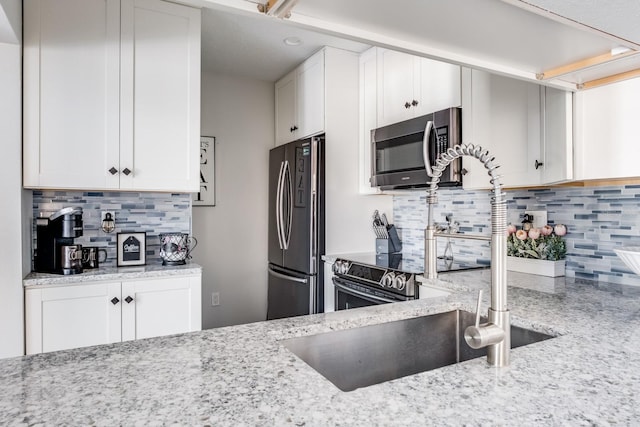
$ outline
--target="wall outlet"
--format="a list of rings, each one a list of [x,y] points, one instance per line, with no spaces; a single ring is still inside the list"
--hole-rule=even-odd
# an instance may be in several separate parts
[[[547,211],[532,211],[526,210],[525,213],[533,216],[533,221],[532,226],[535,228],[540,228],[547,224],[548,224],[547,213]]]
[[[211,295],[211,305],[214,306],[219,306],[220,304],[220,296],[219,292],[213,292]]]

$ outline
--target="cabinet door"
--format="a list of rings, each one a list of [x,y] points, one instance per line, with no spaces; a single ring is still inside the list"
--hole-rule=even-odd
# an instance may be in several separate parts
[[[296,115],[296,71],[294,70],[280,80],[275,84],[276,130],[276,146],[290,142],[296,139],[297,132]]]
[[[390,50],[382,49],[378,49],[378,92],[377,96],[378,100],[378,127],[383,126],[411,118],[413,114],[412,103],[414,99],[414,75],[415,71],[414,66],[414,56]]]
[[[201,330],[201,277],[196,277],[176,277],[130,281],[122,283],[122,340],[131,340]]]
[[[419,66],[419,85],[415,89],[419,94],[415,97],[418,105],[414,107],[414,115],[419,116],[453,107],[459,107],[461,104],[461,77],[460,66],[450,64],[425,58],[416,58]]]
[[[31,0],[24,3],[24,186],[36,188],[90,188],[95,189],[118,188],[118,175],[109,173],[108,169],[118,170],[119,112],[119,88],[120,0]]]
[[[638,119],[640,115],[640,77],[617,83],[577,92],[576,97],[576,179],[582,180],[636,177],[640,176],[640,169],[638,165]]]
[[[361,54],[360,61],[360,74],[359,78],[360,92],[360,135],[359,142],[359,194],[371,194],[378,193],[379,189],[372,187],[370,182],[371,174],[371,131],[377,127],[377,59],[376,54],[377,48],[373,48]]]
[[[121,304],[120,283],[108,283],[73,285],[45,289],[31,288],[26,290],[26,350],[28,354],[61,350],[117,342],[121,341]]]
[[[200,87],[200,10],[158,0],[123,0],[121,30],[121,118],[120,167],[125,173],[119,177],[121,189],[140,190],[197,192],[199,188]]]
[[[320,51],[309,58],[297,69],[296,78],[297,114],[299,128],[298,138],[302,138],[322,132],[324,129],[325,98],[324,71],[324,51]]]
[[[573,179],[573,94],[568,91],[547,87],[541,87],[542,99],[544,103],[543,127],[544,131],[542,160],[542,183],[546,184],[562,182]]]
[[[481,146],[495,157],[495,163],[501,166],[497,173],[503,176],[501,181],[505,186],[540,185],[540,172],[535,169],[535,161],[540,159],[541,136],[540,113],[540,97],[538,85],[488,73],[483,71],[472,70],[469,74],[468,90],[464,90],[463,109],[463,141]],[[490,188],[489,178],[483,165],[475,159],[466,156],[463,160],[464,167],[468,172],[463,179],[464,188]]]

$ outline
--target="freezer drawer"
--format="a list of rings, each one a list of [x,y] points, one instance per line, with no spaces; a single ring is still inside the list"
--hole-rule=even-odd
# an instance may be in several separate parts
[[[316,276],[305,275],[282,269],[270,265],[268,271],[269,276],[268,281],[268,299],[267,320],[311,314],[314,310],[315,302],[315,296]]]

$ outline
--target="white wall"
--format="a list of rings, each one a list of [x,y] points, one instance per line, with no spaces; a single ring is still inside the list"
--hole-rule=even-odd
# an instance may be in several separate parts
[[[22,189],[21,124],[21,48],[19,44],[8,44],[0,43],[0,105],[0,145],[2,153],[3,163],[0,169],[0,201],[0,239],[3,248],[0,255],[0,358],[23,355],[24,348],[23,293],[22,280],[25,272],[23,268],[29,266],[29,253],[23,265],[23,207],[28,201],[28,197]],[[3,8],[9,6],[20,10],[19,2],[2,1]],[[20,28],[16,28],[16,39],[19,40]]]
[[[208,328],[266,320],[267,288],[267,247],[268,157],[269,149],[274,146],[274,87],[272,83],[202,72],[201,135],[216,136],[215,173],[216,207],[193,207],[193,234],[200,242],[193,253],[194,261],[203,266],[203,293],[202,304],[203,328]],[[220,292],[220,306],[211,307],[211,292]]]

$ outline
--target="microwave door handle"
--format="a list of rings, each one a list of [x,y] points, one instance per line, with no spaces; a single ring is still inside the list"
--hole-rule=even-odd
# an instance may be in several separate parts
[[[429,151],[430,149],[430,137],[433,130],[434,125],[433,121],[428,121],[425,128],[423,140],[423,158],[425,165],[425,169],[428,177],[433,177],[433,172],[431,166]]]

